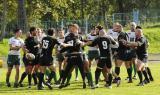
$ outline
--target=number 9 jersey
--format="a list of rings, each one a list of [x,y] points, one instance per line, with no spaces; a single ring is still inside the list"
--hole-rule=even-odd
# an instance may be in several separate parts
[[[105,37],[99,37],[97,38],[93,41],[91,46],[96,46],[96,44],[99,48],[100,52],[100,56],[103,57],[110,57],[111,55],[111,46],[112,44],[116,44],[117,43],[108,36]]]

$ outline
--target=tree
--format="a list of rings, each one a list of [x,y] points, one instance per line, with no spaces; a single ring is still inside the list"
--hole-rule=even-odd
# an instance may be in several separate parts
[[[2,41],[5,35],[6,23],[6,18],[7,4],[7,0],[3,0],[3,14],[2,25],[1,30],[0,41]]]

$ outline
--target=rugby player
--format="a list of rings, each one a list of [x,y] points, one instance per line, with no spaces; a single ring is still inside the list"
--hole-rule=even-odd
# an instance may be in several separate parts
[[[14,86],[16,89],[18,86],[19,74],[20,60],[20,49],[23,48],[24,44],[24,41],[20,38],[22,34],[22,30],[20,29],[15,29],[14,32],[14,37],[11,37],[9,40],[9,51],[8,55],[7,64],[8,68],[6,76],[6,85],[9,87],[11,87],[10,81],[9,81],[12,69],[13,69],[13,66],[15,66],[16,70],[16,72]]]

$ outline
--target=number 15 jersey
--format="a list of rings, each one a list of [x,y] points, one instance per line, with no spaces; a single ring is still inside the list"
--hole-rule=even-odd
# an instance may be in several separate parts
[[[44,37],[42,40],[42,44],[41,42],[42,46],[42,50],[41,55],[42,55],[45,56],[43,55],[48,56],[52,56],[52,52],[54,47],[56,44],[59,45],[60,45],[60,44],[57,39],[54,38],[50,36],[46,36],[48,37]]]

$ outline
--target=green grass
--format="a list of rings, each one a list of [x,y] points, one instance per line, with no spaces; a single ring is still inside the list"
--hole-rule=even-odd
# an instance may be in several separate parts
[[[159,40],[160,36],[160,28],[146,28],[142,31],[144,31],[144,33],[148,40],[150,44],[149,48],[148,52],[149,50],[149,53],[160,53],[160,48],[157,47],[160,47],[160,38]]]
[[[4,39],[1,43],[0,41],[0,56],[7,56],[8,50],[9,50],[8,39]]]
[[[71,85],[70,86],[63,89],[54,88],[53,90],[48,90],[47,86],[43,91],[39,91],[35,89],[37,88],[34,86],[30,89],[27,88],[27,77],[25,80],[25,87],[19,88],[12,88],[14,87],[9,88],[5,86],[5,74],[7,69],[4,68],[0,69],[0,75],[1,73],[0,80],[0,95],[36,95],[159,95],[160,91],[160,78],[159,71],[160,65],[158,64],[150,64],[151,69],[154,77],[155,81],[151,83],[144,86],[145,87],[139,87],[135,85],[139,82],[138,80],[134,80],[134,83],[130,84],[129,85],[125,79],[127,75],[126,70],[123,65],[121,72],[122,82],[120,86],[121,87],[116,87],[116,85],[114,84],[111,86],[113,87],[112,89],[108,89],[104,87],[105,82],[100,82],[100,88],[93,90],[88,87],[86,89],[82,89],[82,85],[80,76],[79,74],[79,78],[80,80],[76,82],[74,80],[75,77],[74,76],[75,73],[73,71],[73,76],[71,81]],[[15,71],[14,69],[13,72],[11,76],[11,81],[13,86]],[[92,73],[93,75],[95,70],[93,67],[92,69]],[[21,74],[24,70],[25,69],[21,69]],[[103,79],[102,75],[101,74],[101,79]]]

